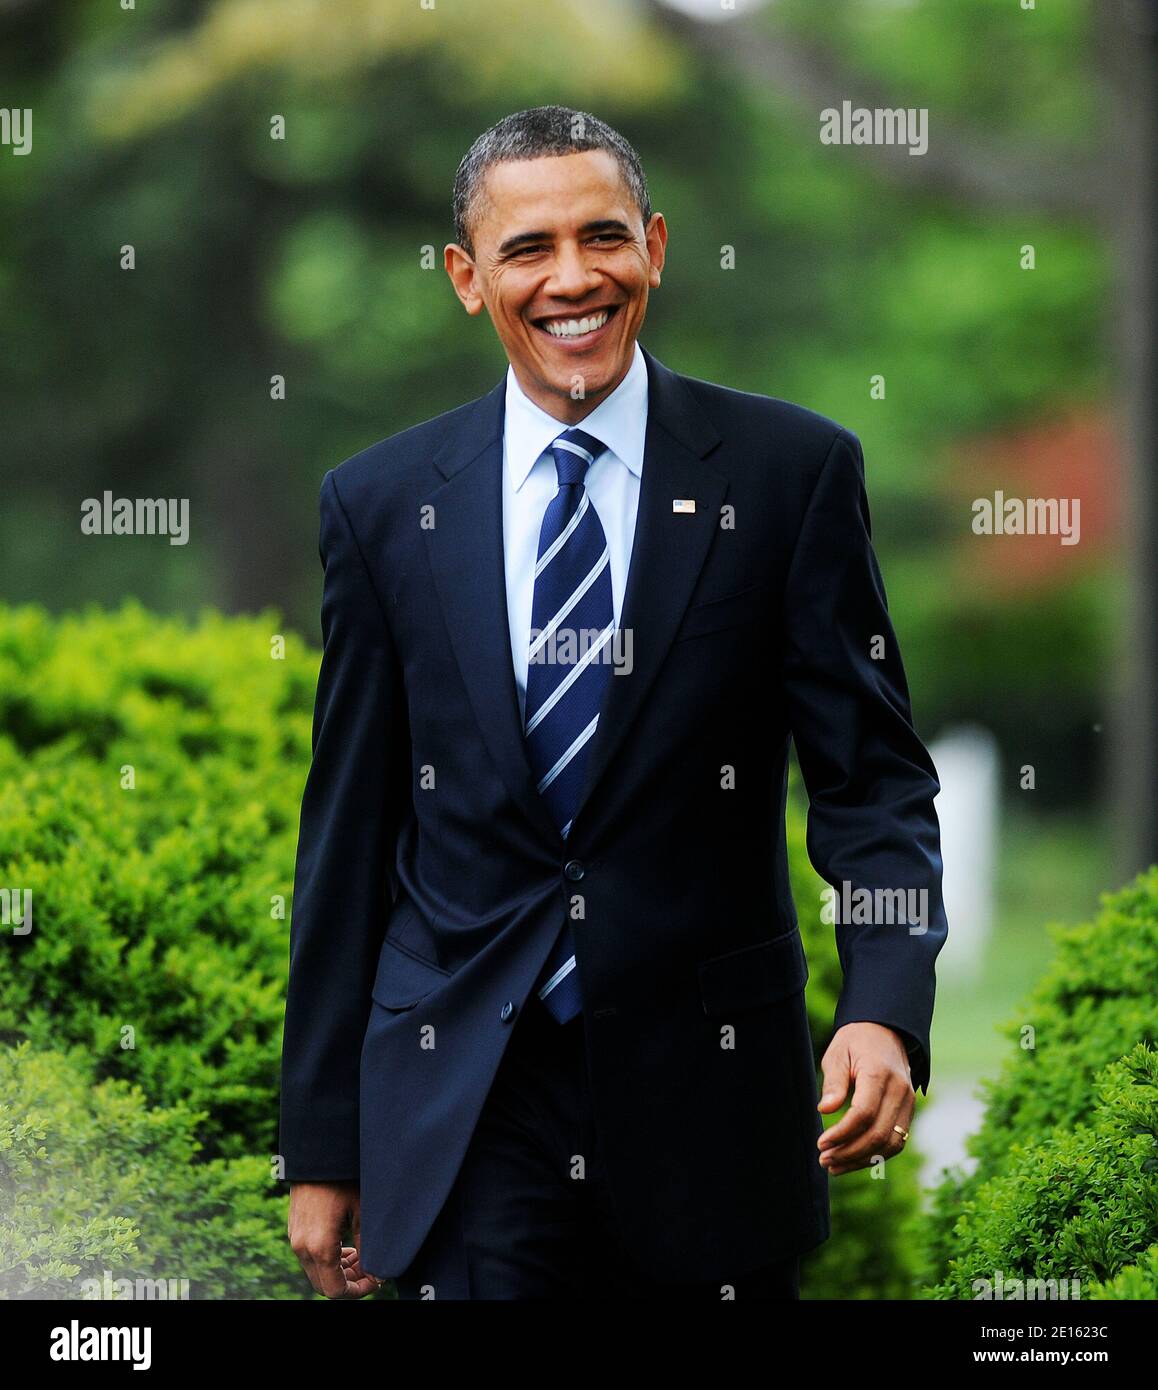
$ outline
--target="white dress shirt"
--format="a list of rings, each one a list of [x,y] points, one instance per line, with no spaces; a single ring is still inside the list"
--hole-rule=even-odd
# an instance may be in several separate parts
[[[512,368],[508,366],[505,407],[503,481],[503,519],[506,592],[512,654],[520,711],[524,712],[533,603],[534,579],[540,533],[547,506],[560,488],[554,458],[545,450],[569,425],[550,416],[524,394]],[[577,425],[608,446],[585,473],[584,484],[604,530],[608,545],[615,624],[619,625],[636,524],[648,410],[647,368],[637,341],[629,370],[615,390]]]

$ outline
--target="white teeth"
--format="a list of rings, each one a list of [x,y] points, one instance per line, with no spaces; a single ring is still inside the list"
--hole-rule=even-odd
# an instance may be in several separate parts
[[[581,336],[601,328],[607,321],[610,315],[605,310],[595,315],[578,320],[573,319],[568,321],[549,321],[545,326],[552,335],[561,338]]]

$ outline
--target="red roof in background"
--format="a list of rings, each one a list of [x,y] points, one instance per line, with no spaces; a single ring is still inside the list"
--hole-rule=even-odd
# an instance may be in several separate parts
[[[955,559],[961,572],[995,590],[1015,591],[1059,584],[1098,564],[1121,542],[1124,478],[1122,449],[1108,414],[1088,413],[1067,416],[1064,420],[966,441],[955,446],[949,486],[954,506],[963,506],[963,538]],[[972,500],[986,496],[992,501],[997,490],[1008,498],[1080,498],[1079,543],[1063,545],[1057,535],[976,535],[972,529]]]

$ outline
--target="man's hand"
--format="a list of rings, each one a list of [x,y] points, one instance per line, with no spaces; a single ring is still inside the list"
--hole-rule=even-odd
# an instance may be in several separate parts
[[[362,1297],[378,1289],[378,1280],[361,1270],[359,1254],[360,1201],[358,1184],[352,1183],[299,1183],[291,1184],[288,1236],[292,1247],[315,1290],[330,1299],[352,1299]],[[355,1245],[342,1246],[342,1235],[349,1229]]]
[[[833,1176],[868,1166],[875,1156],[893,1157],[903,1149],[904,1141],[892,1126],[896,1125],[907,1131],[916,1105],[907,1054],[902,1038],[891,1028],[868,1022],[847,1023],[836,1032],[821,1062],[825,1085],[818,1110],[829,1114],[845,1103],[851,1082],[856,1085],[848,1114],[818,1137],[819,1163]]]

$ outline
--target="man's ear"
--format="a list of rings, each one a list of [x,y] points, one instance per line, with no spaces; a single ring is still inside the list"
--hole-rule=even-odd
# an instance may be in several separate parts
[[[462,247],[455,243],[449,243],[444,249],[444,266],[454,288],[456,294],[470,315],[475,316],[484,309],[484,301],[478,289],[478,272],[474,261]]]
[[[658,288],[660,281],[660,273],[664,267],[668,234],[665,220],[662,214],[657,212],[653,214],[645,230],[645,239],[651,264],[649,275],[649,282],[652,288]]]

